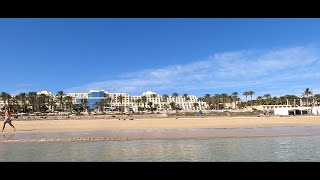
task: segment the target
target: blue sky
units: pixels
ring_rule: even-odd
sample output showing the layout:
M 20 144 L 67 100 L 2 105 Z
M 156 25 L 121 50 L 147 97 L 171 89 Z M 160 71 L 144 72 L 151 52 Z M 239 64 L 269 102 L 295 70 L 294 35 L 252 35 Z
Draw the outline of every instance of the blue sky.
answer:
M 0 23 L 0 56 L 2 80 L 0 80 L 0 91 L 8 92 L 14 95 L 21 92 L 48 90 L 55 94 L 60 90 L 67 92 L 86 92 L 92 89 L 103 89 L 109 92 L 124 92 L 133 95 L 139 95 L 148 90 L 161 94 L 165 93 L 170 95 L 174 92 L 199 96 L 206 94 L 226 93 L 230 94 L 235 91 L 242 95 L 244 91 L 255 91 L 254 97 L 268 93 L 274 96 L 290 94 L 301 95 L 303 89 L 310 87 L 314 93 L 320 93 L 320 23 L 320 19 L 316 18 L 199 18 L 77 18 L 41 18 L 27 19 L 1 18 Z

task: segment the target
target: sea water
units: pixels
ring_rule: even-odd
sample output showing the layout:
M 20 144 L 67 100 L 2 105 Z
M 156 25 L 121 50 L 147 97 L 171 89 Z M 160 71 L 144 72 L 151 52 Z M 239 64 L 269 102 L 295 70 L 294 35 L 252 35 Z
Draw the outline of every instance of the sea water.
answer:
M 195 139 L 180 139 L 170 140 L 166 139 L 158 140 L 135 140 L 113 141 L 95 141 L 53 142 L 0 142 L 0 161 L 3 162 L 94 162 L 288 162 L 311 161 L 320 162 L 320 136 L 280 136 L 278 137 L 261 137 L 221 138 Z

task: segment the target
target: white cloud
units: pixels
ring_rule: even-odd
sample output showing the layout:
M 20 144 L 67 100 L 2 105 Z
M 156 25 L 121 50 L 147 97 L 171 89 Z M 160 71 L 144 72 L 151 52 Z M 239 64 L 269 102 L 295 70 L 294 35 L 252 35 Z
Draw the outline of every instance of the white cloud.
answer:
M 70 88 L 64 92 L 86 92 L 92 89 L 104 89 L 110 92 L 123 92 L 131 94 L 141 94 L 145 91 L 150 90 L 160 93 L 170 93 L 174 92 L 187 93 L 192 90 L 200 95 L 211 93 L 216 89 L 240 88 L 254 91 L 259 95 L 258 89 L 263 89 L 263 91 L 282 92 L 285 85 L 289 89 L 300 83 L 307 81 L 310 88 L 320 86 L 318 81 L 320 74 L 317 70 L 320 64 L 319 48 L 312 46 L 306 46 L 304 47 L 294 47 L 265 51 L 251 50 L 217 53 L 210 57 L 206 60 L 193 62 L 188 64 L 172 65 L 163 68 L 153 69 L 147 69 L 140 72 L 132 72 L 123 74 L 119 74 L 119 78 L 113 80 L 89 83 L 82 86 Z

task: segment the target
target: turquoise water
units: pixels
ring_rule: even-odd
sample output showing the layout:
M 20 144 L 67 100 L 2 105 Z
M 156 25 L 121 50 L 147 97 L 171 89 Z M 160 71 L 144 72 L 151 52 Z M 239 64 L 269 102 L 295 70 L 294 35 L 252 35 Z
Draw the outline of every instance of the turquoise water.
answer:
M 285 136 L 281 137 L 265 137 L 243 138 L 222 138 L 200 139 L 161 140 L 141 140 L 119 141 L 103 141 L 81 142 L 20 142 L 0 143 L 0 162 L 32 162 L 52 162 L 56 161 L 81 162 L 129 162 L 133 161 L 154 162 L 171 162 L 182 161 L 193 162 L 197 161 L 204 162 L 227 162 L 231 161 L 244 162 L 273 162 L 320 161 L 320 136 Z

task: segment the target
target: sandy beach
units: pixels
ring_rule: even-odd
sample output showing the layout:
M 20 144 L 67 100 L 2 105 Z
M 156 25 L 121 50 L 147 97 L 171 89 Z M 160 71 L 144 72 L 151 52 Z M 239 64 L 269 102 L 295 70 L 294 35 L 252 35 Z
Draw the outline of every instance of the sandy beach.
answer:
M 320 116 L 292 116 L 288 117 L 194 117 L 164 118 L 153 118 L 147 119 L 143 118 L 139 119 L 134 117 L 134 120 L 118 120 L 118 118 L 108 119 L 89 119 L 85 120 L 81 119 L 51 120 L 13 120 L 12 122 L 18 131 L 14 131 L 8 124 L 1 134 L 0 141 L 4 142 L 25 140 L 26 141 L 37 140 L 41 141 L 70 140 L 119 140 L 142 139 L 160 139 L 165 138 L 169 139 L 182 138 L 201 138 L 224 137 L 240 137 L 263 136 L 301 135 L 320 135 Z

